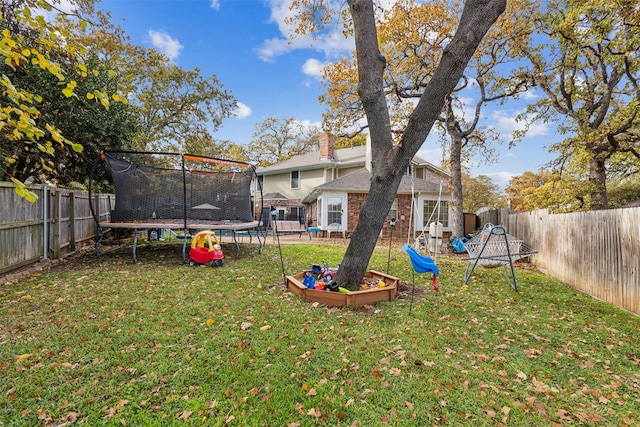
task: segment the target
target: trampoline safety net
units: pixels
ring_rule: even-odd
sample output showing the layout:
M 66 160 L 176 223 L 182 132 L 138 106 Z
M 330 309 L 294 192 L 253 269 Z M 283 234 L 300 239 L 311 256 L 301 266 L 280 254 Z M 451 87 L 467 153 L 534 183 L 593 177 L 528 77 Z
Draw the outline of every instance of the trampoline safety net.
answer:
M 251 222 L 254 218 L 251 200 L 251 182 L 254 171 L 253 167 L 246 163 L 185 154 L 137 152 L 111 152 L 103 152 L 102 157 L 110 171 L 114 181 L 116 201 L 111 221 L 117 223 L 156 222 L 160 223 L 178 220 L 219 223 L 234 223 Z

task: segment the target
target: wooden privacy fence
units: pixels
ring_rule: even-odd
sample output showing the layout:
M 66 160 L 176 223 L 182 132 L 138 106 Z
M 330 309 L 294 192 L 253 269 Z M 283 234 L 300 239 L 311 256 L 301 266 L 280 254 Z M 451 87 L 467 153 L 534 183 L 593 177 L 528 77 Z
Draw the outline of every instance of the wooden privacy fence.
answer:
M 539 252 L 532 257 L 532 263 L 545 273 L 596 298 L 603 300 L 640 315 L 640 207 L 559 214 L 551 214 L 544 210 L 510 215 L 507 210 L 495 210 L 486 212 L 479 215 L 482 224 L 489 222 L 503 225 L 509 234 L 517 237 Z
M 90 209 L 88 192 L 33 185 L 27 187 L 38 195 L 38 200 L 32 204 L 16 194 L 14 183 L 0 182 L 0 273 L 4 273 L 36 262 L 43 258 L 58 259 L 74 252 L 85 244 L 97 237 L 97 228 Z M 93 194 L 94 205 L 101 220 L 109 220 L 115 201 L 115 196 L 111 194 Z

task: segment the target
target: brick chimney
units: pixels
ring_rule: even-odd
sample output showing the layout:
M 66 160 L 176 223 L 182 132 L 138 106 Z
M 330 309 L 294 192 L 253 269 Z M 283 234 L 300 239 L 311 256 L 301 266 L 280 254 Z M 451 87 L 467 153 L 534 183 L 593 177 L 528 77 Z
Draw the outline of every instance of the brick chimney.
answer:
M 333 135 L 327 132 L 322 132 L 319 136 L 319 143 L 320 159 L 334 159 L 334 146 L 335 140 Z

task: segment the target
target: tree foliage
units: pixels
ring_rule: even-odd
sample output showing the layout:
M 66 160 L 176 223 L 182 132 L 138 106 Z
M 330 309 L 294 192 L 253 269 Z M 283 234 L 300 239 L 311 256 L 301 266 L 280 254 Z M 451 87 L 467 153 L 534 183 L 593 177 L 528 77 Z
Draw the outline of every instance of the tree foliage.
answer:
M 207 78 L 202 77 L 199 69 L 184 70 L 155 50 L 132 45 L 121 28 L 112 24 L 108 13 L 103 13 L 95 8 L 96 0 L 80 0 L 74 3 L 75 10 L 67 11 L 53 8 L 52 4 L 33 0 L 18 0 L 2 3 L 0 54 L 4 60 L 2 64 L 0 126 L 1 173 L 17 184 L 19 193 L 34 199 L 35 195 L 27 192 L 22 182 L 28 178 L 37 182 L 45 180 L 66 184 L 87 179 L 89 167 L 102 149 L 129 149 L 175 151 L 189 151 L 199 154 L 221 154 L 228 149 L 210 136 L 235 107 L 235 100 L 224 88 L 214 75 Z M 133 101 L 128 104 L 122 93 Z
M 198 68 L 187 70 L 183 69 L 172 62 L 164 55 L 153 49 L 131 46 L 121 53 L 130 56 L 129 65 L 122 70 L 122 75 L 128 80 L 122 83 L 131 89 L 130 103 L 137 108 L 140 119 L 140 125 L 134 137 L 133 145 L 140 151 L 168 151 L 181 152 L 196 139 L 213 141 L 212 133 L 221 126 L 223 119 L 230 117 L 237 101 L 223 86 L 214 74 L 205 79 Z
M 555 0 L 547 3 L 546 9 L 533 16 L 540 30 L 528 45 L 521 45 L 522 54 L 530 61 L 536 84 L 546 96 L 528 109 L 537 119 L 558 122 L 560 131 L 569 136 L 551 148 L 559 155 L 555 164 L 560 172 L 569 161 L 586 165 L 588 169 L 589 205 L 590 209 L 604 209 L 608 207 L 606 182 L 608 173 L 619 165 L 632 163 L 640 158 L 638 142 L 640 91 L 640 12 L 635 1 L 624 0 L 611 2 L 599 0 Z M 539 37 L 545 37 L 547 42 L 539 43 Z
M 589 210 L 590 194 L 587 178 L 587 169 L 582 165 L 574 165 L 568 164 L 561 177 L 559 173 L 546 170 L 541 170 L 536 173 L 529 171 L 513 177 L 505 190 L 507 199 L 511 202 L 512 209 L 519 211 L 530 211 L 538 209 L 547 209 L 554 213 L 571 212 Z M 617 208 L 640 199 L 640 177 L 635 174 L 630 176 L 612 178 L 607 181 L 607 191 L 610 208 Z
M 2 75 L 0 79 L 0 149 L 3 160 L 0 164 L 3 174 L 15 174 L 19 169 L 30 170 L 24 174 L 36 175 L 40 172 L 46 175 L 55 173 L 57 167 L 55 153 L 71 150 L 77 153 L 83 152 L 83 144 L 70 139 L 61 128 L 61 122 L 53 119 L 62 111 L 55 111 L 51 104 L 52 99 L 67 99 L 59 108 L 81 98 L 100 105 L 108 110 L 113 103 L 127 100 L 116 92 L 109 92 L 108 82 L 88 77 L 110 72 L 104 68 L 100 69 L 90 68 L 88 51 L 76 35 L 90 26 L 82 13 L 92 11 L 90 0 L 71 12 L 54 9 L 53 5 L 44 1 L 23 0 L 2 3 L 0 54 L 3 64 Z M 35 200 L 35 194 L 26 190 L 21 180 L 12 175 L 8 177 L 17 185 L 16 192 L 30 200 Z M 39 158 L 36 164 L 32 165 L 36 152 Z M 14 165 L 21 162 L 25 168 L 18 168 Z
M 252 138 L 247 147 L 248 155 L 252 163 L 261 166 L 266 166 L 287 160 L 295 156 L 316 150 L 318 147 L 318 135 L 321 129 L 316 126 L 308 126 L 299 122 L 294 117 L 279 119 L 275 117 L 271 116 L 256 125 Z
M 15 70 L 0 65 L 3 73 L 22 87 L 40 96 L 39 109 L 39 116 L 33 120 L 36 126 L 43 127 L 52 122 L 64 137 L 82 146 L 82 151 L 59 149 L 51 151 L 49 156 L 43 156 L 40 147 L 35 145 L 27 138 L 16 139 L 4 148 L 13 160 L 6 166 L 2 180 L 11 177 L 23 181 L 30 178 L 35 182 L 51 181 L 61 185 L 68 185 L 75 182 L 85 182 L 92 164 L 103 149 L 128 149 L 132 134 L 135 128 L 136 119 L 127 103 L 110 103 L 109 108 L 86 97 L 75 96 L 67 97 L 60 91 L 57 79 L 37 67 L 27 65 Z M 99 88 L 105 88 L 112 93 L 116 93 L 115 77 L 110 75 L 96 55 L 86 58 L 85 63 L 96 72 L 83 77 L 76 76 L 76 90 L 80 93 L 91 93 Z M 62 59 L 58 62 L 71 74 L 74 70 Z
M 490 177 L 486 175 L 479 175 L 475 177 L 465 174 L 464 173 L 462 183 L 464 204 L 462 209 L 466 212 L 470 212 L 474 213 L 483 208 L 499 208 L 506 207 L 506 203 L 500 193 L 499 187 L 493 183 Z

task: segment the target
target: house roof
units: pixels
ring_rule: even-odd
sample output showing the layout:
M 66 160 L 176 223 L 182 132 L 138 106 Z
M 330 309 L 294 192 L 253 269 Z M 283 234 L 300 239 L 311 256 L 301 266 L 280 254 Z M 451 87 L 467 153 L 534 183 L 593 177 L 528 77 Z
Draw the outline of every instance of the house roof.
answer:
M 334 150 L 334 159 L 320 158 L 320 151 L 316 151 L 292 157 L 291 159 L 272 165 L 264 167 L 258 167 L 255 172 L 259 175 L 266 175 L 287 172 L 293 170 L 301 170 L 314 169 L 327 166 L 340 167 L 352 167 L 362 165 L 364 166 L 366 162 L 366 146 L 358 146 L 347 148 Z M 415 155 L 412 162 L 416 165 L 426 166 L 441 173 L 447 173 L 425 159 Z
M 334 159 L 320 158 L 320 152 L 316 151 L 293 157 L 290 159 L 270 166 L 257 168 L 256 173 L 262 175 L 274 173 L 279 173 L 291 170 L 315 169 L 319 167 L 328 166 L 339 166 L 346 167 L 364 165 L 366 157 L 366 146 L 358 146 L 354 147 L 334 150 Z
M 278 192 L 274 192 L 272 193 L 268 193 L 263 195 L 263 200 L 288 200 L 288 198 L 280 193 Z
M 371 174 L 365 167 L 359 170 L 318 186 L 303 200 L 303 204 L 315 199 L 319 193 L 326 191 L 337 191 L 358 192 L 369 193 Z M 438 194 L 440 190 L 440 183 L 437 183 L 418 178 L 412 179 L 412 176 L 403 176 L 397 192 L 399 194 L 411 194 L 412 190 L 417 193 L 431 193 Z M 444 182 L 442 192 L 448 192 L 448 186 Z

